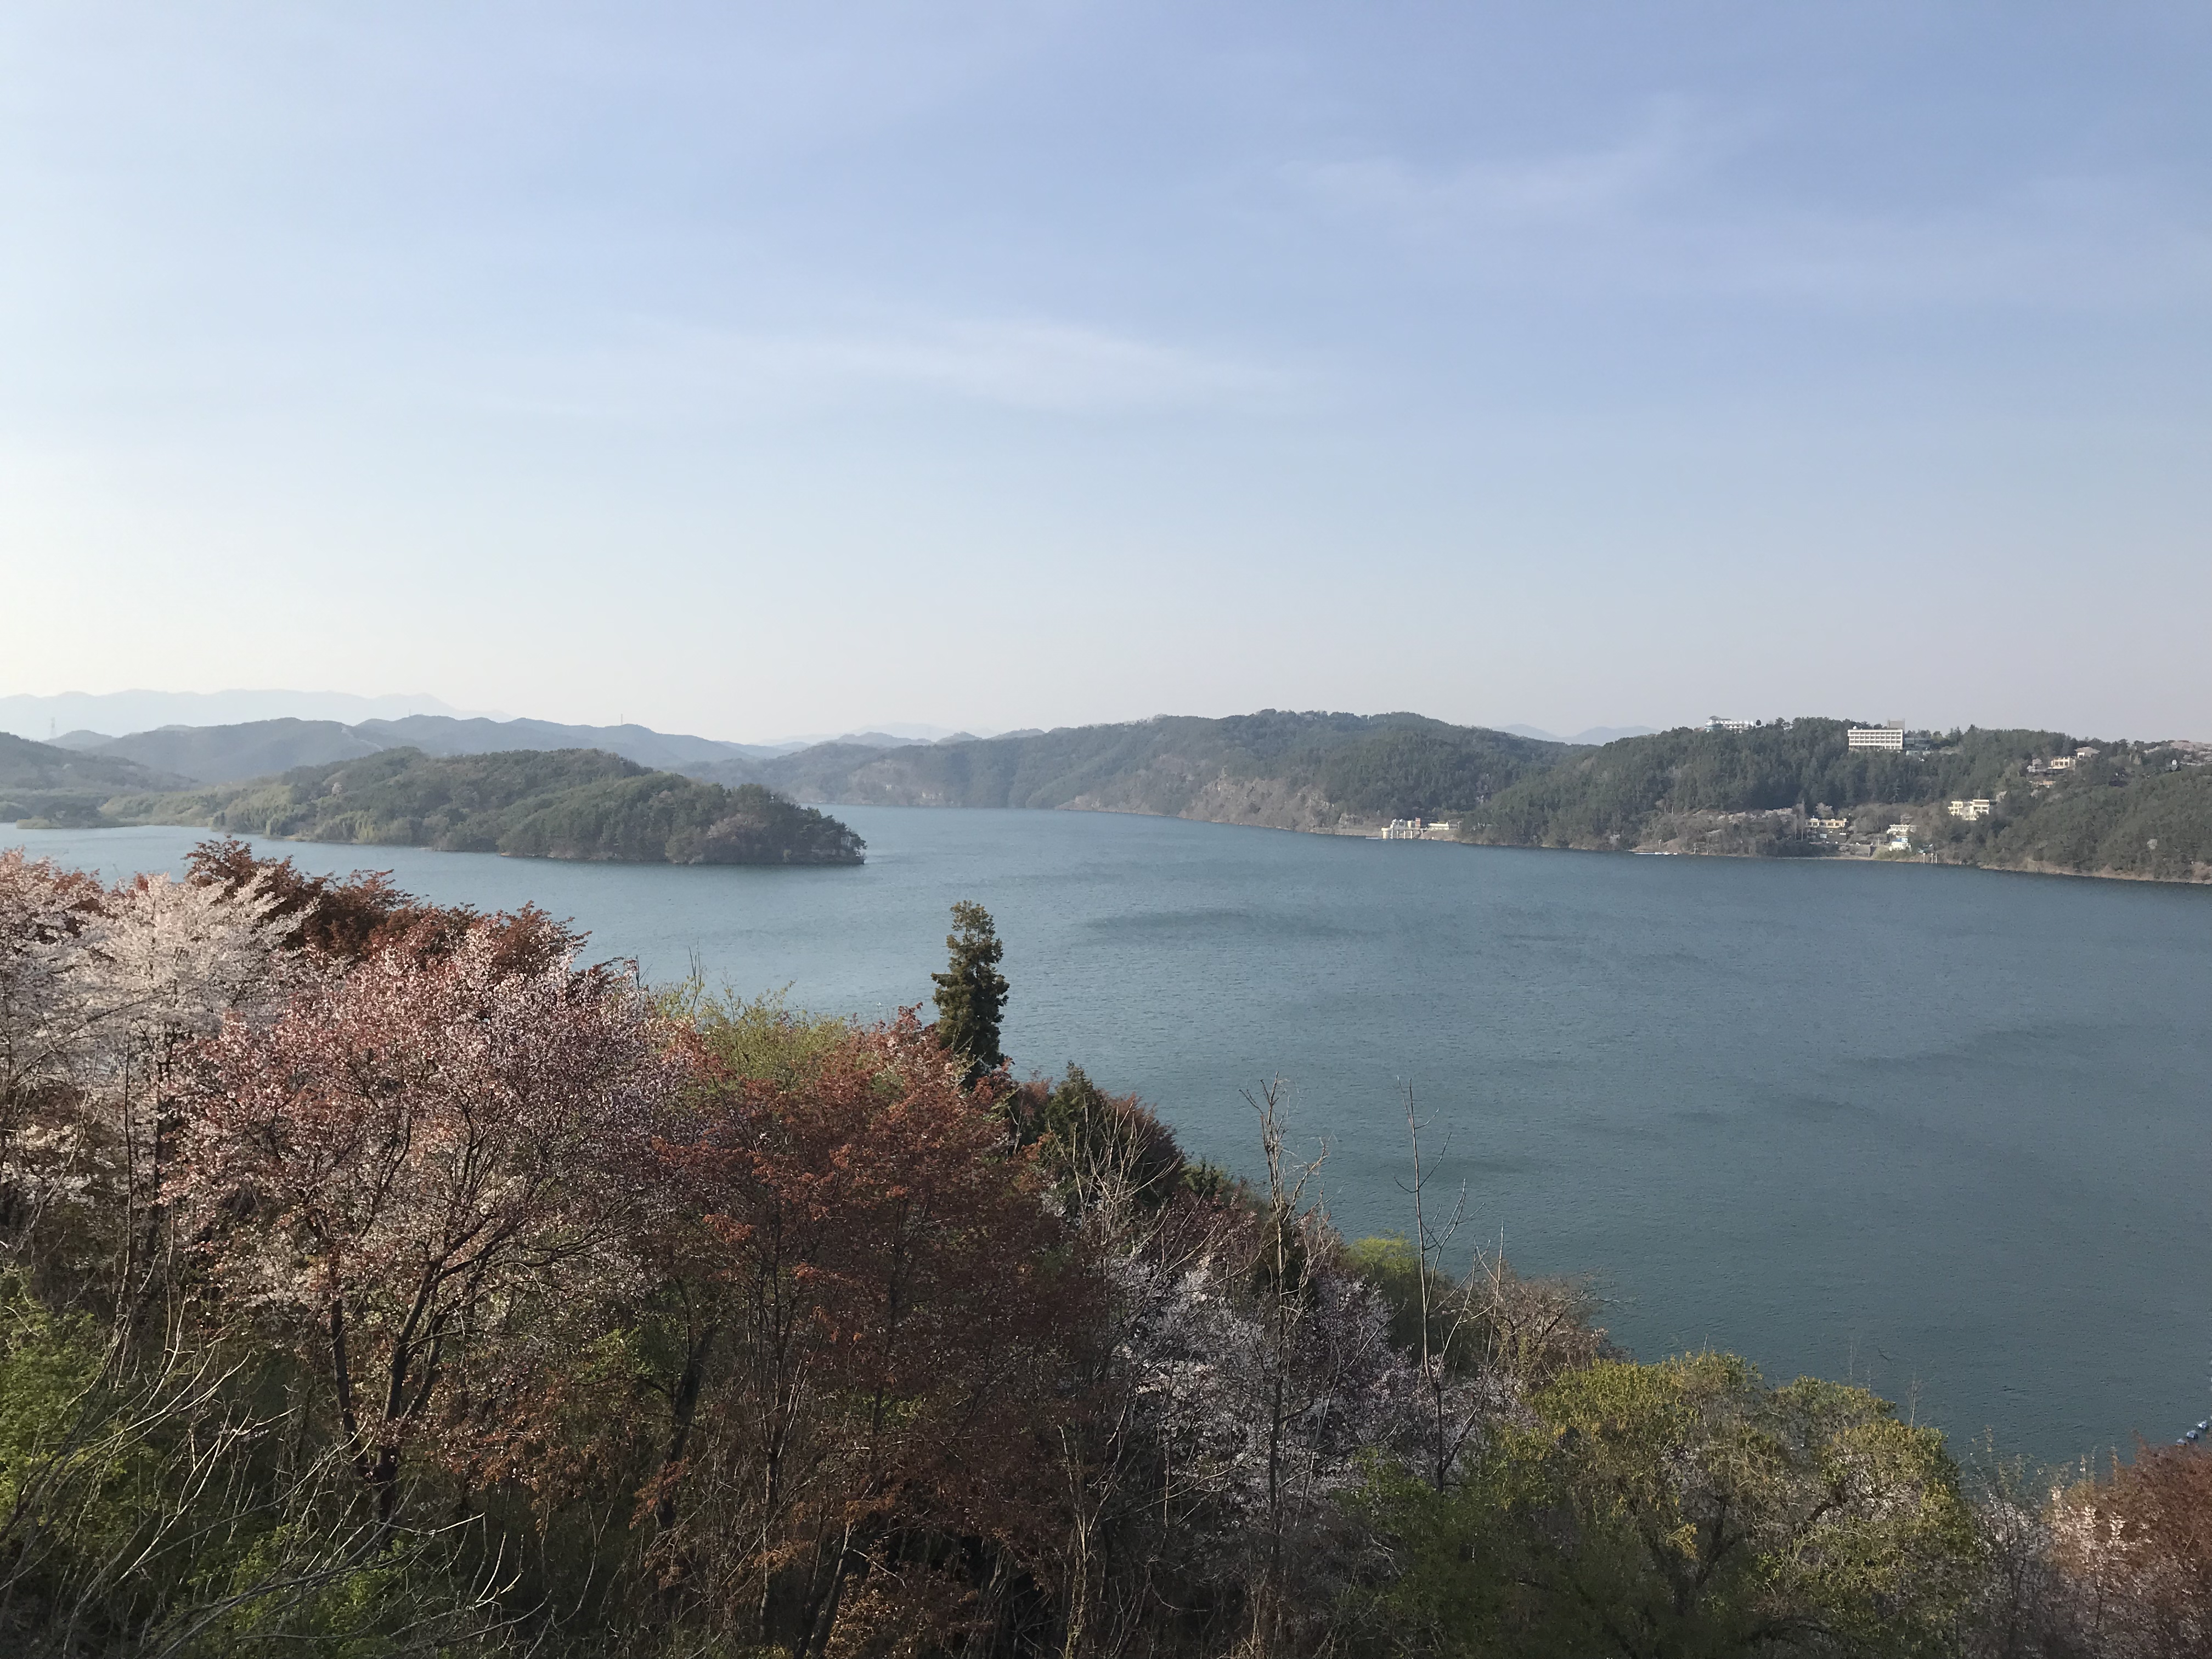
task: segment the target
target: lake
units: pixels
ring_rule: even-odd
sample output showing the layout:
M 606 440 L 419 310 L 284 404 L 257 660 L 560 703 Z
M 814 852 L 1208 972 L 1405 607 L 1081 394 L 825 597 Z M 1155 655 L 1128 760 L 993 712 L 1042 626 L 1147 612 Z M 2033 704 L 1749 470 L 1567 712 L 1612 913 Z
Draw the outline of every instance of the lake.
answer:
M 1101 813 L 836 808 L 871 844 L 864 868 L 799 870 L 573 865 L 392 848 L 267 844 L 316 870 L 383 867 L 428 898 L 506 908 L 532 901 L 592 930 L 592 956 L 635 957 L 656 981 L 700 972 L 748 993 L 787 987 L 793 1006 L 877 1017 L 927 997 L 954 899 L 976 898 L 997 917 L 1013 993 L 1004 1045 L 1024 1073 L 1079 1061 L 1103 1085 L 1152 1100 L 1195 1153 L 1249 1169 L 1253 1118 L 1240 1093 L 1273 1074 L 1290 1079 L 1296 1129 L 1328 1144 L 1323 1177 L 1333 1217 L 1352 1236 L 1406 1229 L 1404 1090 L 1452 1140 L 1443 1184 L 1468 1183 L 1470 1248 L 1500 1238 L 1522 1269 L 1594 1273 L 1613 1335 L 1644 1358 L 1706 1344 L 1745 1353 L 1778 1378 L 1808 1371 L 1867 1382 L 1963 1443 L 1993 1431 L 2002 1449 L 2056 1462 L 2142 1436 L 2167 1440 L 2212 1409 L 2212 890 L 1851 862 L 1650 858 L 1356 841 Z M 174 870 L 201 831 L 0 831 L 0 841 L 91 868 Z

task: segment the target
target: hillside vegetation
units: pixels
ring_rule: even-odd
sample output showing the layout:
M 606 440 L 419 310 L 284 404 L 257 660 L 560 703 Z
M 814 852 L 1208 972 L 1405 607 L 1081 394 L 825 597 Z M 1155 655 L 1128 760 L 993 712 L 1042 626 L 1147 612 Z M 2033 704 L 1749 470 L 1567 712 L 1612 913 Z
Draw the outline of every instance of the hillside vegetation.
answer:
M 756 785 L 727 787 L 646 769 L 614 755 L 583 749 L 435 757 L 400 748 L 248 782 L 179 792 L 121 795 L 105 802 L 106 822 L 201 825 L 236 834 L 590 860 L 755 864 L 851 864 L 861 862 L 864 842 L 841 822 Z
M 1486 844 L 1813 856 L 1850 849 L 1893 823 L 1908 826 L 1909 854 L 1978 866 L 2188 880 L 2212 879 L 2212 776 L 2197 751 L 2164 744 L 2094 743 L 2055 731 L 1972 729 L 1947 735 L 1923 750 L 1899 753 L 1849 750 L 1844 720 L 1807 718 L 1732 732 L 1677 729 L 1574 753 L 1555 768 L 1520 780 L 1465 818 L 1462 837 Z M 1810 817 L 1851 821 L 1841 836 L 1808 836 L 1802 823 L 1780 817 L 1802 806 Z M 1951 800 L 1989 800 L 1989 816 L 1974 821 L 1953 816 Z
M 1224 719 L 1176 717 L 886 750 L 828 744 L 762 764 L 762 777 L 801 798 L 841 804 L 1068 808 L 1140 812 L 1289 829 L 1328 830 L 1411 816 L 1431 817 L 1481 801 L 1568 752 L 1565 745 L 1400 714 L 1370 716 L 1268 711 Z
M 933 1024 L 817 1018 L 576 963 L 577 935 L 539 910 L 497 916 L 427 904 L 374 874 L 320 878 L 232 843 L 202 848 L 187 878 L 99 878 L 0 851 L 0 1653 L 61 1659 L 2199 1659 L 2212 1562 L 2212 1456 L 2193 1444 L 2151 1449 L 2094 1475 L 1962 1469 L 1939 1431 L 1854 1383 L 1777 1377 L 1712 1350 L 1639 1362 L 1609 1341 L 1586 1284 L 1522 1276 L 1498 1253 L 1449 1255 L 1438 1229 L 1352 1242 L 1335 1231 L 1272 1087 L 1257 1092 L 1251 1179 L 1192 1161 L 1157 1114 L 1071 1067 L 1018 1083 L 997 1044 L 1007 984 L 988 913 L 959 904 Z
M 120 757 L 84 754 L 0 732 L 0 823 L 33 818 L 68 825 L 98 823 L 100 804 L 120 790 L 159 788 L 173 786 L 184 781 Z

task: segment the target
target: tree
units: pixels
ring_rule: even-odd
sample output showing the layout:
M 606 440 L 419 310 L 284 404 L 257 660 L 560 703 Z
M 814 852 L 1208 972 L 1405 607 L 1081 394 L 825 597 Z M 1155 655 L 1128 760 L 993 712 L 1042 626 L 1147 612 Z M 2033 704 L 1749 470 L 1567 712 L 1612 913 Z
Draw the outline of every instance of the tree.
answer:
M 939 1019 L 936 1030 L 940 1046 L 969 1061 L 969 1082 L 1006 1064 L 1000 1048 L 1001 1021 L 1009 990 L 1008 982 L 997 969 L 1004 952 L 990 914 L 978 903 L 963 900 L 951 907 L 956 932 L 946 936 L 950 958 L 946 972 L 933 975 Z
M 1417 1650 L 1444 1654 L 1619 1655 L 1623 1659 L 1724 1659 L 1785 1654 L 1949 1655 L 1978 1562 L 1974 1528 L 1940 1433 L 1897 1422 L 1892 1407 L 1858 1389 L 1809 1379 L 1769 1389 L 1742 1359 L 1710 1352 L 1647 1365 L 1607 1361 L 1568 1373 L 1530 1398 L 1532 1422 L 1498 1432 L 1458 1487 L 1443 1493 L 1406 1473 L 1380 1476 L 1371 1510 L 1395 1543 L 1402 1572 L 1383 1602 Z
M 649 1387 L 669 1402 L 646 1493 L 662 1534 L 653 1546 L 660 1574 L 715 1624 L 812 1656 L 865 1638 L 850 1632 L 933 1625 L 945 1596 L 1000 1594 L 1046 1526 L 1053 1469 L 1030 1454 L 1064 1405 L 1065 1352 L 1091 1318 L 1095 1293 L 1064 1222 L 1045 1206 L 1033 1153 L 1011 1151 L 993 1103 L 961 1085 L 959 1065 L 908 1018 L 863 1030 L 792 1025 L 771 1077 L 732 1075 L 710 1033 L 704 1071 L 677 1125 L 653 1145 L 659 1198 L 644 1251 L 665 1287 L 651 1312 Z
M 454 1455 L 472 1458 L 500 1437 L 499 1412 L 522 1395 L 533 1340 L 576 1300 L 575 1282 L 618 1227 L 626 1196 L 620 1176 L 653 1129 L 678 1073 L 650 1006 L 625 981 L 559 966 L 526 975 L 500 972 L 495 930 L 480 926 L 451 953 L 428 960 L 395 948 L 309 988 L 266 1030 L 233 1017 L 202 1050 L 202 1086 L 188 1099 L 187 1155 L 174 1190 L 198 1210 L 220 1280 L 239 1306 L 252 1309 L 327 1379 L 342 1442 L 380 1518 L 392 1519 L 408 1455 L 441 1427 L 455 1430 Z M 448 1395 L 471 1402 L 487 1419 L 444 1420 Z

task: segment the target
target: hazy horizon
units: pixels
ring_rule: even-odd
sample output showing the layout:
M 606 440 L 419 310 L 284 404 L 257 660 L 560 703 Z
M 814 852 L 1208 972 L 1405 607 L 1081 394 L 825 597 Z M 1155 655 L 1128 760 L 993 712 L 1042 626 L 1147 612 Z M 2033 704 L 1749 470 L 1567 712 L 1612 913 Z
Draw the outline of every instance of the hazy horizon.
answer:
M 423 693 L 368 696 L 350 693 L 231 689 L 212 693 L 167 693 L 138 688 L 118 693 L 0 694 L 0 731 L 39 741 L 82 730 L 117 737 L 169 725 L 211 726 L 282 718 L 336 720 L 346 724 L 420 714 L 501 721 L 544 718 L 504 709 L 461 709 Z M 927 742 L 962 736 L 982 738 L 1043 728 L 1034 725 L 979 729 L 903 720 L 863 720 L 833 731 L 763 732 L 716 729 L 684 730 L 681 734 L 747 745 L 805 744 L 870 732 Z M 1474 720 L 1462 723 L 1552 741 L 1596 744 L 1668 728 L 1621 721 L 1568 732 L 1524 721 Z M 2060 728 L 2085 736 L 2115 738 L 2202 738 L 2191 731 L 2106 732 L 2077 726 Z M 1844 714 L 1850 711 L 1822 709 L 1745 717 L 1758 720 Z M 131 718 L 101 722 L 100 707 L 135 711 Z M 1429 711 L 1367 709 L 1325 711 L 1367 714 Z M 615 726 L 649 722 L 617 720 L 562 723 Z M 1224 711 L 1231 714 L 1259 712 L 1256 708 Z M 679 728 L 652 727 L 672 736 Z M 1861 710 L 1856 717 L 1883 718 Z M 1183 714 L 1191 711 L 1165 710 L 1161 714 Z
M 255 1 L 216 11 L 31 1 L 0 18 L 0 550 L 13 616 L 3 689 L 425 686 L 455 708 L 758 740 L 902 720 L 979 732 L 1278 708 L 1391 711 L 1554 732 L 1836 710 L 1912 723 L 2212 736 L 2212 13 L 2178 3 L 2106 9 L 1559 5 L 1397 8 L 965 3 L 935 9 L 465 4 L 311 13 Z

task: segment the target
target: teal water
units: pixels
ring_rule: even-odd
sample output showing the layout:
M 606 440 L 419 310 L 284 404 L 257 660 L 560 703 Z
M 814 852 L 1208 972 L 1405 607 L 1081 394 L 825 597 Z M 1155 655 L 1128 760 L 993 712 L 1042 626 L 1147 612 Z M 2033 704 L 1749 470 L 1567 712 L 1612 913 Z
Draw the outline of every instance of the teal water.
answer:
M 1468 1182 L 1472 1243 L 1500 1236 L 1523 1268 L 1595 1273 L 1615 1337 L 1644 1357 L 1706 1344 L 1741 1352 L 1782 1377 L 1807 1370 L 1866 1382 L 1953 1434 L 2050 1461 L 2174 1433 L 2212 1411 L 2212 890 L 1861 863 L 1637 858 L 1344 840 L 1106 814 L 838 808 L 871 843 L 864 868 L 799 871 L 565 865 L 410 850 L 271 844 L 312 868 L 377 865 L 430 898 L 506 908 L 530 900 L 591 929 L 593 956 L 635 956 L 654 980 L 701 969 L 748 993 L 788 985 L 794 1006 L 875 1016 L 927 998 L 954 899 L 980 899 L 998 918 L 1014 992 L 1005 1045 L 1024 1071 L 1079 1061 L 1103 1084 L 1152 1099 L 1194 1151 L 1236 1166 L 1252 1163 L 1252 1120 L 1239 1092 L 1278 1073 L 1291 1080 L 1297 1129 L 1328 1142 L 1327 1201 L 1352 1235 L 1403 1228 L 1404 1088 L 1452 1132 L 1447 1180 Z M 110 872 L 178 867 L 193 830 L 0 831 L 0 840 Z

